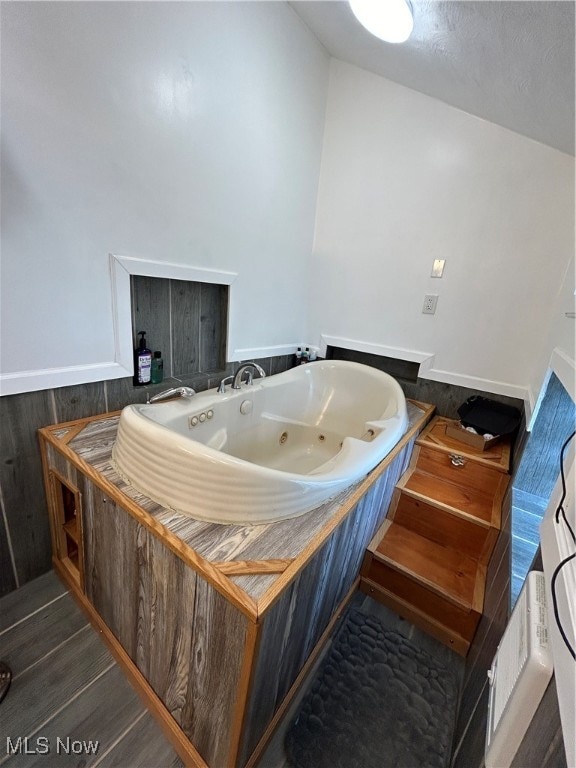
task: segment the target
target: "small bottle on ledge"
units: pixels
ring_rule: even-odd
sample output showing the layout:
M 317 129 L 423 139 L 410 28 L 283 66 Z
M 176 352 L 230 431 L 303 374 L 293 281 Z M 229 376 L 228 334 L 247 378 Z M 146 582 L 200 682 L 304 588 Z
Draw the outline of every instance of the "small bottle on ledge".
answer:
M 161 351 L 155 351 L 151 364 L 151 375 L 150 382 L 153 384 L 157 384 L 162 382 L 164 377 L 163 366 L 163 360 L 161 356 Z

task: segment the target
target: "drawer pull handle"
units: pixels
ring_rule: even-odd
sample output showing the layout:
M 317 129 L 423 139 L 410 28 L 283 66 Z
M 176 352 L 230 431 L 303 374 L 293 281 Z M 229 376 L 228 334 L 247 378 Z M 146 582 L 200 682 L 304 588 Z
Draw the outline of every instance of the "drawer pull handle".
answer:
M 456 454 L 450 454 L 449 457 L 452 465 L 456 467 L 460 467 L 464 465 L 466 461 L 463 456 Z

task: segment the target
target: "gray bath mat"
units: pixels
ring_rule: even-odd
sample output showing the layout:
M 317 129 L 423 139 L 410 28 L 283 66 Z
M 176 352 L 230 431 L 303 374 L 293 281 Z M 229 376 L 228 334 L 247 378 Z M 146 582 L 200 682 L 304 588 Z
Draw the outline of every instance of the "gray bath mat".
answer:
M 312 688 L 304 698 L 299 712 L 287 731 L 284 745 L 293 768 L 445 768 L 449 765 L 459 686 L 455 678 L 428 654 L 418 649 L 398 633 L 386 630 L 378 619 L 352 609 L 337 634 Z

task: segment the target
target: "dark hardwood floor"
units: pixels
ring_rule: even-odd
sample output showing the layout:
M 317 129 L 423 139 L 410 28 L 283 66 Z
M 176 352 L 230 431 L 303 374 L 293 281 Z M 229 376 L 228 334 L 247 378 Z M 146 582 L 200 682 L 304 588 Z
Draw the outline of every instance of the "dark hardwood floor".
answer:
M 102 641 L 54 573 L 49 572 L 4 597 L 0 602 L 0 657 L 12 668 L 13 678 L 9 692 L 0 706 L 0 764 L 9 768 L 41 766 L 121 766 L 125 768 L 165 768 L 183 765 L 126 679 Z
M 9 664 L 13 673 L 12 685 L 0 708 L 0 765 L 10 768 L 47 768 L 66 765 L 87 768 L 175 768 L 182 763 L 132 688 L 102 641 L 54 573 L 49 572 L 0 599 L 0 658 Z M 461 680 L 465 660 L 376 602 L 358 592 L 351 602 L 354 607 L 378 617 L 388 628 L 397 631 L 453 669 Z M 258 768 L 288 768 L 283 745 L 285 733 L 323 658 L 322 654 L 290 707 L 258 764 Z

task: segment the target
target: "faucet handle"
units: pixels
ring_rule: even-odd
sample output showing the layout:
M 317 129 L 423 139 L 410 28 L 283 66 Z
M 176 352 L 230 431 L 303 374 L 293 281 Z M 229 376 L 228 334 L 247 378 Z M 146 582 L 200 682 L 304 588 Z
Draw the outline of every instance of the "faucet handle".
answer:
M 218 394 L 222 394 L 225 393 L 226 389 L 226 384 L 233 382 L 234 376 L 230 375 L 222 379 L 219 385 L 217 390 Z

